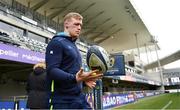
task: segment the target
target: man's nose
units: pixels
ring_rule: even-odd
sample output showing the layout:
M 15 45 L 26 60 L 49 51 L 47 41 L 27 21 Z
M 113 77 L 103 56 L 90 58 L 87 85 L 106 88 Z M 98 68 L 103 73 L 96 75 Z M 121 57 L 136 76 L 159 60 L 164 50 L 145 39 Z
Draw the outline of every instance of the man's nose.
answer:
M 81 25 L 78 25 L 78 30 L 81 30 Z
M 78 30 L 81 30 L 81 26 L 78 26 Z

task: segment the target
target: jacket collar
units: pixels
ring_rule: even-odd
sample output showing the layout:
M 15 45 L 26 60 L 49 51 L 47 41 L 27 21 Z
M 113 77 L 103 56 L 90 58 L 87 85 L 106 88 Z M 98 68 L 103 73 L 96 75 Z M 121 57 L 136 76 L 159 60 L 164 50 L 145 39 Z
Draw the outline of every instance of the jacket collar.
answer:
M 64 32 L 60 32 L 55 35 L 55 36 L 59 37 L 63 37 L 73 42 L 74 42 L 78 39 L 76 38 L 77 39 L 72 39 L 72 37 L 70 37 L 68 33 Z

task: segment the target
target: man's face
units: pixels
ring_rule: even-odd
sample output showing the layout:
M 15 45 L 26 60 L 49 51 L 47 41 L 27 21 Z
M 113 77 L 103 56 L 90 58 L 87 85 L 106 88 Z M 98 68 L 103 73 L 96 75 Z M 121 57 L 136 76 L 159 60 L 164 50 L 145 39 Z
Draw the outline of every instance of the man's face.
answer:
M 73 38 L 76 38 L 80 35 L 82 23 L 82 20 L 77 19 L 73 18 L 71 18 L 71 20 L 66 21 L 65 25 L 66 31 L 68 31 L 70 36 Z

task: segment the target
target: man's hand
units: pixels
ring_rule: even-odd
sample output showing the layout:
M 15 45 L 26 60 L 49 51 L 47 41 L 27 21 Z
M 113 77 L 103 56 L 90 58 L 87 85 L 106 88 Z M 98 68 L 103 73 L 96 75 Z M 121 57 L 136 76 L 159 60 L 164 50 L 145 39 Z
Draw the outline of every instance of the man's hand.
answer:
M 88 81 L 84 81 L 87 86 L 92 89 L 93 88 L 96 86 L 96 81 L 90 80 Z
M 76 74 L 76 78 L 77 82 L 81 82 L 84 81 L 87 86 L 91 88 L 95 87 L 96 83 L 96 80 L 102 78 L 103 74 L 101 72 L 100 74 L 98 70 L 94 70 L 89 72 L 84 72 L 83 69 L 80 69 L 78 73 Z

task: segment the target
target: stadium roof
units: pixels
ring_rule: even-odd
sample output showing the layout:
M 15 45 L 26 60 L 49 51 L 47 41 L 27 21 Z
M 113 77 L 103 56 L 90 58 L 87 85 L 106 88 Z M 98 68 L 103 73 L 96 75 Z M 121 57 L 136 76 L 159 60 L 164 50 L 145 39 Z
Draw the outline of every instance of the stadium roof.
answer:
M 178 50 L 178 51 L 161 59 L 159 60 L 162 67 L 163 66 L 167 64 L 171 63 L 180 59 L 180 50 Z M 147 69 L 145 70 L 154 68 L 158 67 L 158 61 L 154 61 L 156 62 L 153 62 L 144 66 L 144 69 Z
M 16 1 L 21 3 L 33 10 L 38 12 L 57 22 L 58 23 L 62 24 L 62 20 L 63 16 L 69 12 L 73 11 L 78 12 L 84 16 L 83 30 L 80 38 L 90 43 L 93 43 L 98 44 L 102 46 L 107 50 L 112 53 L 115 53 L 121 51 L 135 48 L 144 46 L 145 45 L 152 45 L 152 39 L 151 35 L 141 19 L 129 1 L 130 0 L 16 0 Z

